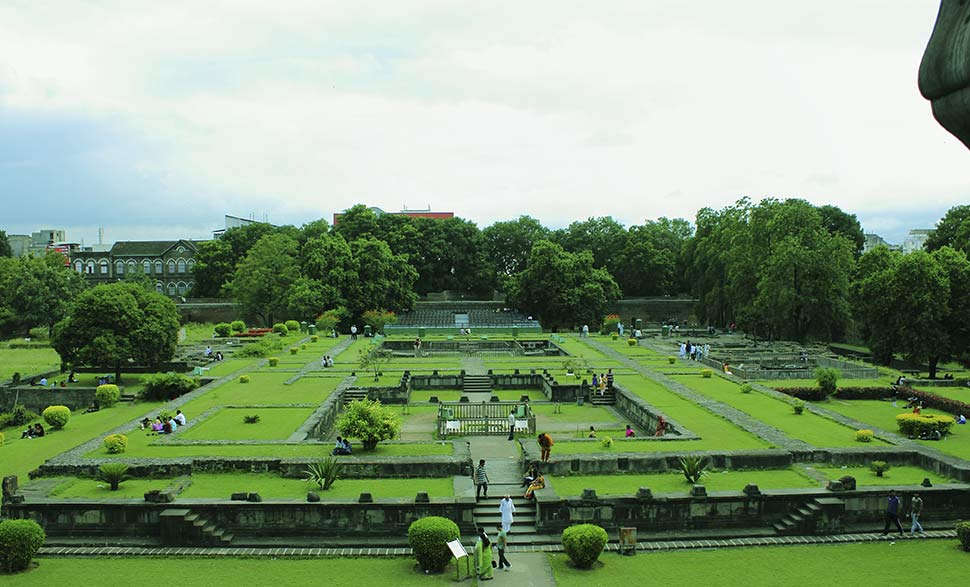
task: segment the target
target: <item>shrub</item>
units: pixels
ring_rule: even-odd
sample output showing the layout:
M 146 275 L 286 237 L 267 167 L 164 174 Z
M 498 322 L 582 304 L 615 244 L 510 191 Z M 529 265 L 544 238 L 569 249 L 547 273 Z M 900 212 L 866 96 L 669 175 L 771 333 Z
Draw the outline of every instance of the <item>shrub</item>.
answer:
M 128 469 L 128 465 L 123 463 L 105 463 L 100 466 L 97 475 L 98 480 L 109 484 L 111 491 L 118 490 L 120 483 L 130 478 L 127 474 Z
M 564 550 L 574 565 L 579 568 L 589 568 L 596 562 L 608 540 L 607 532 L 599 526 L 592 524 L 581 524 L 567 527 L 562 534 L 562 543 Z
M 3 446 L 4 442 L 4 435 L 1 431 L 0 433 L 0 446 Z
M 101 384 L 96 389 L 95 397 L 100 407 L 110 407 L 119 401 L 120 397 L 120 391 L 117 385 L 113 384 Z
M 440 572 L 448 565 L 452 557 L 446 543 L 460 538 L 459 527 L 451 520 L 443 517 L 429 516 L 418 519 L 410 524 L 408 531 L 408 542 L 416 559 L 423 570 L 433 572 Z
M 616 314 L 612 314 L 605 316 L 600 329 L 600 334 L 607 335 L 618 331 L 618 325 L 620 321 L 620 317 Z
M 961 401 L 936 395 L 930 392 L 912 389 L 907 389 L 905 393 L 909 396 L 918 398 L 925 407 L 938 409 L 955 415 L 966 414 L 970 413 L 970 403 L 962 402 Z
M 335 329 L 342 320 L 348 317 L 349 313 L 344 307 L 338 307 L 338 308 L 327 311 L 317 318 L 316 323 L 317 328 L 325 333 L 329 333 L 331 329 Z
M 375 334 L 383 331 L 384 327 L 389 324 L 395 324 L 397 321 L 397 317 L 394 312 L 382 309 L 376 310 L 368 310 L 362 313 L 361 318 L 365 324 L 371 326 L 372 330 Z
M 943 435 L 948 434 L 950 429 L 954 422 L 950 416 L 923 414 L 905 413 L 896 416 L 897 425 L 900 433 L 909 437 L 918 437 L 925 434 L 932 434 L 936 429 Z
M 250 377 L 247 375 L 243 375 L 239 376 L 238 381 L 241 384 L 248 384 L 250 381 Z
M 819 387 L 825 396 L 830 395 L 836 391 L 838 379 L 840 374 L 839 370 L 834 368 L 819 367 L 815 369 L 813 373 L 815 377 Z
M 674 356 L 668 356 L 667 358 L 668 364 L 672 364 L 671 365 L 675 364 L 676 360 L 676 357 Z
M 613 445 L 613 441 L 612 437 L 607 436 L 601 439 L 601 445 L 605 448 L 610 449 Z
M 861 429 L 856 431 L 855 438 L 856 441 L 861 442 L 868 443 L 872 441 L 874 437 L 874 432 L 871 430 L 865 429 Z
M 959 521 L 956 525 L 957 536 L 964 551 L 970 552 L 970 522 L 966 521 Z
M 309 464 L 305 472 L 307 482 L 314 483 L 322 490 L 328 490 L 338 478 L 342 471 L 343 463 L 333 457 L 327 457 L 319 462 Z
M 215 333 L 218 337 L 226 337 L 230 336 L 232 329 L 229 323 L 222 322 L 215 325 L 213 329 Z
M 285 334 L 284 335 L 288 333 L 288 327 L 283 323 L 275 323 L 272 328 L 273 333 Z
M 268 360 L 268 364 L 270 367 L 274 367 L 278 366 L 279 362 L 279 358 L 277 357 L 270 357 Z
M 835 396 L 840 399 L 852 400 L 855 399 L 881 399 L 894 396 L 895 392 L 890 387 L 841 387 L 836 390 Z
M 821 401 L 825 399 L 825 395 L 818 387 L 793 387 L 791 388 L 775 388 L 775 390 L 795 398 L 805 401 Z
M 103 445 L 109 454 L 119 454 L 125 452 L 128 442 L 127 436 L 120 434 L 112 434 L 105 437 L 103 441 Z
M 71 410 L 65 406 L 59 405 L 54 406 L 50 406 L 43 410 L 42 415 L 45 421 L 54 429 L 62 429 L 67 423 L 71 416 Z
M 319 341 L 319 336 L 317 335 L 312 335 L 310 338 L 311 343 L 315 343 Z
M 293 355 L 297 354 L 297 353 L 299 349 L 295 347 L 290 347 L 289 350 L 290 354 Z
M 704 474 L 704 470 L 708 463 L 706 457 L 694 456 L 684 456 L 679 458 L 678 465 L 686 479 L 689 483 L 696 484 Z
M 16 405 L 12 411 L 8 412 L 0 413 L 0 428 L 18 426 L 23 426 L 38 418 L 38 414 L 26 409 L 23 405 Z
M 710 369 L 703 369 L 701 372 L 701 376 L 704 378 L 711 378 L 714 372 Z
M 741 385 L 740 389 L 741 393 L 746 394 L 751 394 L 754 389 L 750 384 L 746 383 L 745 383 Z
M 627 341 L 628 346 L 637 346 L 637 339 L 630 337 L 632 338 L 628 338 Z
M 794 414 L 798 415 L 802 414 L 805 408 L 805 402 L 795 399 L 791 403 Z
M 259 423 L 260 417 L 257 413 L 252 415 L 245 415 L 243 418 L 243 422 L 247 424 L 254 424 Z
M 364 450 L 373 450 L 379 441 L 393 439 L 398 434 L 401 425 L 400 420 L 396 412 L 386 407 L 378 401 L 365 399 L 351 402 L 337 418 L 336 426 L 343 436 L 361 439 Z
M 870 464 L 870 469 L 875 473 L 877 477 L 883 477 L 883 473 L 889 470 L 891 467 L 887 462 L 883 461 L 872 461 Z
M 615 340 L 614 341 L 618 340 L 619 336 L 620 335 L 616 332 L 614 332 L 609 336 L 611 336 L 611 340 Z
M 230 328 L 233 333 L 241 333 L 246 331 L 246 325 L 244 321 L 240 320 L 235 320 L 230 323 Z
M 11 519 L 0 522 L 0 563 L 6 573 L 22 571 L 27 569 L 33 557 L 46 539 L 45 532 L 39 524 L 32 520 L 17 520 Z
M 300 331 L 300 323 L 295 320 L 287 320 L 284 324 L 289 332 L 293 332 Z
M 166 401 L 174 399 L 191 391 L 196 388 L 198 382 L 187 376 L 169 371 L 168 373 L 149 375 L 142 378 L 143 389 L 141 393 L 141 397 L 146 400 L 153 401 Z

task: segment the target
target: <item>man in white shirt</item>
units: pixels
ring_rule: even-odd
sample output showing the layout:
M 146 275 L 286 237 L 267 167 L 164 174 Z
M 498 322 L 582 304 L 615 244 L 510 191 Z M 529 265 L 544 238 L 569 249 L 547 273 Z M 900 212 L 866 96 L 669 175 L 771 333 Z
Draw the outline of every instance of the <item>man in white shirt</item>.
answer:
M 515 423 L 516 421 L 515 413 L 515 409 L 512 409 L 508 417 L 509 429 L 509 433 L 508 440 L 510 441 L 514 440 Z
M 357 329 L 356 325 L 352 325 L 350 331 L 352 340 L 357 340 Z
M 175 420 L 179 426 L 185 426 L 187 421 L 185 415 L 180 411 L 182 410 L 177 410 L 177 412 L 175 416 Z

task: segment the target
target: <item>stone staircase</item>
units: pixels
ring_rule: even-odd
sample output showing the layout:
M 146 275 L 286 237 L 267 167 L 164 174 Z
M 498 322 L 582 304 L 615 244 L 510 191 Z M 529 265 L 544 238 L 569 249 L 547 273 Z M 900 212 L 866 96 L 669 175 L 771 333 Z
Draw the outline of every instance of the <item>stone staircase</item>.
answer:
M 490 376 L 486 375 L 470 375 L 466 374 L 463 378 L 463 392 L 467 394 L 470 393 L 491 393 L 492 389 L 492 381 Z
M 342 405 L 345 406 L 351 402 L 354 401 L 365 399 L 367 398 L 367 391 L 360 389 L 349 389 L 343 391 L 342 398 Z
M 845 501 L 839 498 L 817 498 L 797 508 L 772 526 L 779 535 L 808 535 L 822 533 L 834 533 L 840 530 L 840 519 L 845 510 Z
M 508 537 L 508 544 L 513 545 L 533 544 L 537 542 L 536 517 L 536 509 L 534 503 L 521 497 L 525 490 L 519 484 L 509 487 L 505 484 L 489 484 L 490 496 L 480 500 L 474 510 L 475 523 L 477 527 L 484 527 L 489 536 L 494 537 L 498 532 L 497 528 L 501 521 L 501 515 L 499 509 L 500 502 L 506 491 L 511 494 L 515 510 L 513 521 Z
M 207 546 L 226 547 L 232 545 L 233 535 L 205 517 L 188 509 L 179 509 L 173 508 L 164 510 L 159 515 L 163 544 L 187 546 Z
M 616 399 L 615 391 L 612 389 L 606 389 L 601 396 L 598 391 L 590 390 L 590 403 L 597 406 L 606 405 L 615 405 Z

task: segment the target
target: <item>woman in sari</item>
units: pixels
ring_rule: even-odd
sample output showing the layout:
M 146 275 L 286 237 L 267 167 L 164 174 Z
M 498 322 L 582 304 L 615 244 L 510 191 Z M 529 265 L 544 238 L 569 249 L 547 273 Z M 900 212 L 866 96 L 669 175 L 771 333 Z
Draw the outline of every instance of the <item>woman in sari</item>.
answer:
M 493 578 L 492 554 L 491 543 L 484 529 L 480 527 L 478 540 L 476 542 L 474 552 L 478 575 L 481 580 L 489 580 Z

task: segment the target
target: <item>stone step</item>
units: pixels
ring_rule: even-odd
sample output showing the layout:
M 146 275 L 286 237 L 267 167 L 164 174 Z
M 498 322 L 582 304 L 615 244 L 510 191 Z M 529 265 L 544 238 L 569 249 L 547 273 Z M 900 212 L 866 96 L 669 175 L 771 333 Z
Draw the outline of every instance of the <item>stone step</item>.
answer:
M 516 505 L 514 517 L 534 517 L 536 512 L 535 507 L 523 506 Z M 498 507 L 475 507 L 473 513 L 476 517 L 481 516 L 498 515 Z

